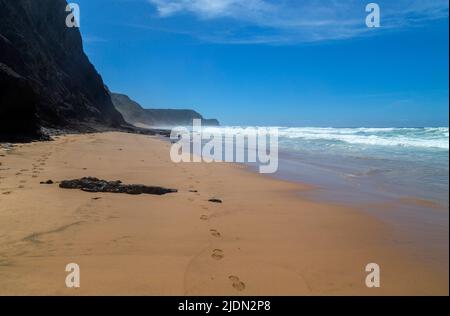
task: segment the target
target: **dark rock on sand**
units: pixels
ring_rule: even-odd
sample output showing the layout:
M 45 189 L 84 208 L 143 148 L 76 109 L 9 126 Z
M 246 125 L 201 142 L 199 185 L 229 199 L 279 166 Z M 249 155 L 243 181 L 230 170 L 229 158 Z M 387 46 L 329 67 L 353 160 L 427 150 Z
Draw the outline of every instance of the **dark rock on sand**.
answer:
M 222 203 L 222 200 L 214 198 L 210 199 L 207 201 L 214 203 Z
M 53 184 L 55 183 L 51 180 L 46 180 L 48 181 L 43 181 L 39 183 L 41 184 Z
M 87 192 L 97 192 L 118 193 L 122 193 L 135 195 L 144 194 L 163 195 L 169 193 L 174 193 L 178 191 L 174 189 L 170 189 L 154 186 L 147 186 L 138 184 L 126 185 L 119 181 L 111 181 L 101 180 L 97 178 L 91 177 L 84 177 L 84 178 L 72 180 L 65 180 L 60 183 L 59 187 L 66 189 L 80 189 Z

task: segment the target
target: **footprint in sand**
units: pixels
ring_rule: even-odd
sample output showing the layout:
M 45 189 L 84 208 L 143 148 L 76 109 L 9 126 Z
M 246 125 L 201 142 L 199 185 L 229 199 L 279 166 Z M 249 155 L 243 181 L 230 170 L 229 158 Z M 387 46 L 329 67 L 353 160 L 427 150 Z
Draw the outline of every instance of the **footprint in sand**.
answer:
M 216 260 L 220 260 L 224 258 L 224 254 L 223 250 L 219 249 L 214 249 L 211 255 L 212 258 Z
M 8 267 L 12 266 L 12 262 L 5 259 L 0 259 L 0 267 Z
M 228 277 L 230 278 L 229 279 L 232 283 L 232 287 L 238 291 L 243 291 L 246 287 L 245 283 L 241 281 L 240 281 L 239 277 L 232 275 Z
M 209 219 L 210 218 L 206 215 L 201 215 L 200 219 L 205 221 Z
M 221 237 L 221 234 L 215 229 L 210 229 L 210 232 L 212 236 L 219 238 Z

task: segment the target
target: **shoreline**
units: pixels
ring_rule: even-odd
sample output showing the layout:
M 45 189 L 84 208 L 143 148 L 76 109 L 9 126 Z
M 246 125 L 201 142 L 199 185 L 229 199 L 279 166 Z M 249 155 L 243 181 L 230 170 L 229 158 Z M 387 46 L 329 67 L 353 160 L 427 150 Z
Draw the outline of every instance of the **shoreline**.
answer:
M 172 164 L 168 154 L 169 142 L 150 136 L 110 132 L 99 134 L 60 136 L 54 142 L 21 144 L 0 159 L 0 217 L 0 231 L 4 232 L 0 237 L 0 294 L 44 294 L 71 295 L 75 294 L 210 295 L 326 295 L 359 294 L 363 295 L 448 294 L 448 268 L 445 277 L 422 258 L 416 258 L 406 253 L 387 225 L 376 218 L 353 208 L 307 200 L 299 195 L 310 187 L 255 174 L 244 166 L 224 164 Z M 54 185 L 39 185 L 40 181 L 74 179 L 83 176 L 96 176 L 103 179 L 170 187 L 180 190 L 176 194 L 163 197 L 65 191 Z M 76 290 L 64 288 L 65 264 L 71 262 L 80 263 L 82 278 L 81 288 Z M 382 270 L 382 288 L 370 289 L 365 286 L 365 264 L 378 262 Z M 223 199 L 223 204 L 214 204 L 207 201 L 213 197 Z
M 398 242 L 402 244 L 406 251 L 419 258 L 425 256 L 430 257 L 422 260 L 432 262 L 435 267 L 442 271 L 448 270 L 449 257 L 448 252 L 448 240 L 449 234 L 448 225 L 449 221 L 448 210 L 448 199 L 435 199 L 431 197 L 423 198 L 410 191 L 395 187 L 391 187 L 392 191 L 383 192 L 379 190 L 374 191 L 377 185 L 382 185 L 382 180 L 370 178 L 366 183 L 359 181 L 360 187 L 354 184 L 354 179 L 346 177 L 339 178 L 334 174 L 335 170 L 327 170 L 323 171 L 305 162 L 293 166 L 299 169 L 307 169 L 313 167 L 312 172 L 306 171 L 288 173 L 289 168 L 272 176 L 277 179 L 300 182 L 301 174 L 305 174 L 305 178 L 313 182 L 312 186 L 317 189 L 306 192 L 302 192 L 300 196 L 318 202 L 332 203 L 344 207 L 355 208 L 362 212 L 369 214 L 386 223 L 393 231 Z M 292 153 L 287 153 L 289 159 L 285 160 L 286 153 L 280 152 L 280 167 L 285 163 L 292 163 Z M 327 180 L 327 176 L 332 176 L 331 180 Z M 313 178 L 320 176 L 318 180 Z

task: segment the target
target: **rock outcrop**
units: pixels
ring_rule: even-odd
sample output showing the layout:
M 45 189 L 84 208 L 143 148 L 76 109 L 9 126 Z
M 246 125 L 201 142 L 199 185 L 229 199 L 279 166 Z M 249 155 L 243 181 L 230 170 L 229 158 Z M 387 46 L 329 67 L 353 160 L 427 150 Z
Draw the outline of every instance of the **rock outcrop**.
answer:
M 201 119 L 204 126 L 219 126 L 219 122 L 215 119 L 204 119 L 202 115 L 193 110 L 171 109 L 145 109 L 139 104 L 125 95 L 116 93 L 111 93 L 111 97 L 114 105 L 128 123 L 140 126 L 162 127 L 179 126 L 191 126 L 193 119 Z
M 107 128 L 117 128 L 126 123 L 121 115 L 115 108 L 101 77 L 83 52 L 82 40 L 78 28 L 68 28 L 65 23 L 67 15 L 65 0 L 0 0 L 0 140 L 38 138 L 41 134 L 41 127 L 56 128 L 78 131 L 101 130 Z

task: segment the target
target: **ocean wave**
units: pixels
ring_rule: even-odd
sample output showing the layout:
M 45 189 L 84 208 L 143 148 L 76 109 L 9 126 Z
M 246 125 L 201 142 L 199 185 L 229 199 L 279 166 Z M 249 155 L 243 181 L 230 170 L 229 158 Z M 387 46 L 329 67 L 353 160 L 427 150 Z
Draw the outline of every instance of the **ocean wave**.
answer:
M 297 139 L 302 140 L 309 140 L 338 141 L 350 144 L 386 146 L 413 147 L 449 149 L 449 132 L 448 128 L 439 127 L 435 128 L 283 128 L 279 130 L 280 139 L 284 137 L 293 140 Z
M 449 127 L 443 127 L 407 128 L 368 128 L 364 127 L 354 128 L 311 127 L 310 127 L 277 127 L 281 143 L 288 141 L 291 143 L 297 141 L 318 141 L 334 143 L 339 142 L 351 145 L 386 146 L 426 148 L 449 149 Z M 229 127 L 218 127 L 206 128 L 205 130 L 212 133 L 225 133 L 228 135 L 240 135 L 248 127 L 244 126 L 233 126 Z M 250 127 L 246 132 L 256 131 L 256 127 Z

